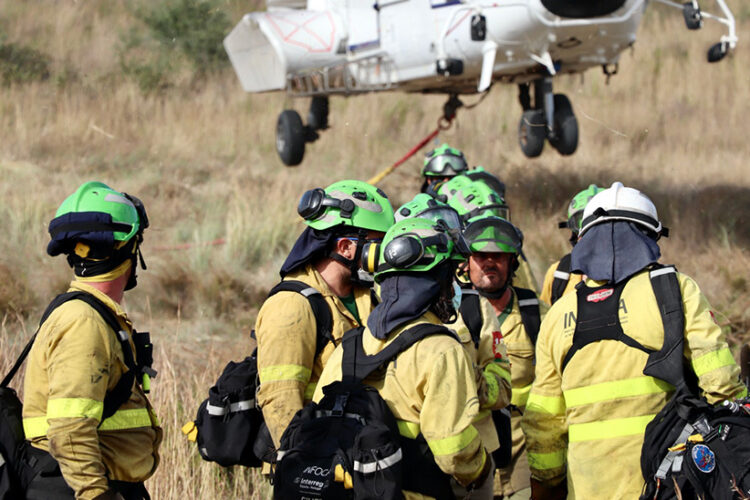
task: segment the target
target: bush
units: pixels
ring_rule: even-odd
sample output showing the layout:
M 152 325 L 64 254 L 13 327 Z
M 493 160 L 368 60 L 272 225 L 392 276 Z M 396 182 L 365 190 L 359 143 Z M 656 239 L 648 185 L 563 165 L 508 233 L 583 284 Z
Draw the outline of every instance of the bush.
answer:
M 225 13 L 217 8 L 214 0 L 172 0 L 161 4 L 157 4 L 148 11 L 139 11 L 138 16 L 148 27 L 153 38 L 160 42 L 162 46 L 172 50 L 179 50 L 191 63 L 199 74 L 214 71 L 226 65 L 228 59 L 222 44 L 223 38 L 231 26 Z
M 14 83 L 21 84 L 36 80 L 44 80 L 50 77 L 50 58 L 43 53 L 31 48 L 12 43 L 0 44 L 0 79 L 5 87 Z

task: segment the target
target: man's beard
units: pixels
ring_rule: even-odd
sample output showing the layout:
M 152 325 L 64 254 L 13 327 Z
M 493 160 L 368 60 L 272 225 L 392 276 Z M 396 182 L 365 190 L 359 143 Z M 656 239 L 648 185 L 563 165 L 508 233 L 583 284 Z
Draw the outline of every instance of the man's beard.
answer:
M 502 297 L 505 293 L 508 287 L 511 283 L 510 277 L 506 276 L 505 280 L 503 281 L 502 285 L 498 286 L 480 287 L 472 283 L 479 294 L 489 299 L 498 299 Z

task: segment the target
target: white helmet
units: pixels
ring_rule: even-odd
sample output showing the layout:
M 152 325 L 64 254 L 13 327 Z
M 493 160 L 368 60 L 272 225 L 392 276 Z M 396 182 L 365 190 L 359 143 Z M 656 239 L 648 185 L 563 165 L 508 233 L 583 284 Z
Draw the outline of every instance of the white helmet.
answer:
M 668 235 L 668 228 L 664 227 L 659 220 L 656 208 L 651 200 L 644 194 L 637 189 L 626 187 L 620 182 L 614 182 L 611 187 L 602 191 L 594 196 L 585 207 L 579 237 L 583 235 L 590 227 L 603 222 L 617 220 L 629 221 L 638 224 L 652 232 L 658 237 Z

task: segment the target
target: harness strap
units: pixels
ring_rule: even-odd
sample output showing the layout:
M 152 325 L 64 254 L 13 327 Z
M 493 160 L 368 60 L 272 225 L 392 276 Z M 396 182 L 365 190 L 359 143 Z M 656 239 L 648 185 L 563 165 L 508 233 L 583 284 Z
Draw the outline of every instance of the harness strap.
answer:
M 298 293 L 304 296 L 309 302 L 314 316 L 316 320 L 316 347 L 315 356 L 317 357 L 323 350 L 329 342 L 335 342 L 332 334 L 333 322 L 330 308 L 325 299 L 319 291 L 313 287 L 301 281 L 295 280 L 283 280 L 272 288 L 268 295 L 270 297 L 281 291 L 289 291 Z
M 522 288 L 512 287 L 517 297 L 522 321 L 526 332 L 535 347 L 541 323 L 541 318 L 539 306 L 539 299 L 534 291 Z
M 561 258 L 555 271 L 552 285 L 551 302 L 553 305 L 559 298 L 563 296 L 565 290 L 570 279 L 571 263 L 571 252 Z
M 477 349 L 479 345 L 482 325 L 482 318 L 479 294 L 475 289 L 462 289 L 462 298 L 459 312 L 470 333 L 473 343 Z

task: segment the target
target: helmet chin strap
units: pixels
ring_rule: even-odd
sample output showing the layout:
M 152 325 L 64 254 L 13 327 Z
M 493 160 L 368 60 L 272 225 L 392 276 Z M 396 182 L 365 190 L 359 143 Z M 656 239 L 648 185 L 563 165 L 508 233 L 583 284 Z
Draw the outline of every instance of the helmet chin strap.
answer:
M 374 282 L 373 280 L 369 280 L 362 276 L 360 276 L 361 266 L 360 267 L 362 253 L 367 235 L 367 231 L 363 229 L 359 229 L 357 233 L 357 241 L 354 259 L 349 259 L 340 254 L 334 249 L 329 255 L 330 258 L 346 266 L 350 271 L 350 281 L 355 285 L 368 288 L 372 286 Z

